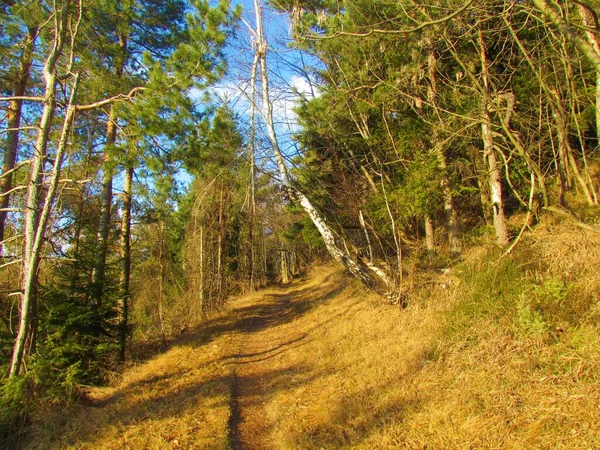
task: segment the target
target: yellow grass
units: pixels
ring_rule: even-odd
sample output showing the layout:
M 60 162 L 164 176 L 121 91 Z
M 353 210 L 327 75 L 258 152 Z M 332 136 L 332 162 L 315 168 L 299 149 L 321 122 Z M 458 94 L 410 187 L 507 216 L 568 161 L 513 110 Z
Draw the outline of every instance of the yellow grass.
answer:
M 461 304 L 476 294 L 473 286 L 464 282 L 446 289 L 433 281 L 414 293 L 407 309 L 384 304 L 334 267 L 320 267 L 291 285 L 276 287 L 231 302 L 228 310 L 183 337 L 168 352 L 127 371 L 121 383 L 110 389 L 94 389 L 91 404 L 43 414 L 33 426 L 29 448 L 50 449 L 173 449 L 247 448 L 252 449 L 505 449 L 600 448 L 600 331 L 598 325 L 598 276 L 594 276 L 600 257 L 596 239 L 557 225 L 551 230 L 542 227 L 521 251 L 545 257 L 542 266 L 531 270 L 531 279 L 541 276 L 571 277 L 575 293 L 589 296 L 583 322 L 536 334 L 516 325 L 518 304 L 508 306 L 500 318 L 474 312 L 459 328 L 454 326 Z M 468 254 L 461 271 L 476 270 L 485 262 L 487 252 L 478 250 Z M 569 238 L 555 248 L 547 243 L 553 233 L 566 233 Z M 577 286 L 576 275 L 582 275 L 586 285 Z M 529 286 L 516 284 L 526 295 Z

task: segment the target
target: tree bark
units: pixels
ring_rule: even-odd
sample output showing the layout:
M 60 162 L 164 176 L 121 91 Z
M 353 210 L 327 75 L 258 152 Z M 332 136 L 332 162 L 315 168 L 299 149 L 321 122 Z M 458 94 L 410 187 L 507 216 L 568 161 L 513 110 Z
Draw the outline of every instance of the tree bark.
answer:
M 596 107 L 595 114 L 596 130 L 597 138 L 600 142 L 600 71 L 596 70 L 596 84 L 595 101 Z M 581 4 L 576 2 L 577 7 L 582 19 L 584 25 L 589 28 L 595 28 L 595 22 L 593 14 L 588 8 Z M 586 38 L 596 54 L 600 55 L 600 43 L 596 34 L 590 31 L 586 31 Z
M 10 196 L 9 192 L 12 188 L 13 170 L 15 167 L 18 151 L 21 119 L 22 115 L 22 100 L 16 99 L 10 101 L 7 113 L 7 135 L 2 166 L 2 175 L 0 178 L 0 257 L 3 252 L 3 242 L 5 238 L 5 226 L 7 214 L 5 210 L 10 205 Z M 30 27 L 24 43 L 24 50 L 22 55 L 18 72 L 14 84 L 12 95 L 15 97 L 20 97 L 24 96 L 29 79 L 36 39 L 38 30 L 37 27 Z
M 125 176 L 123 192 L 123 202 L 121 218 L 121 253 L 122 263 L 120 284 L 121 286 L 121 314 L 119 328 L 119 358 L 124 363 L 126 355 L 126 344 L 128 332 L 128 322 L 130 294 L 131 256 L 131 244 L 130 240 L 131 232 L 132 185 L 133 184 L 134 168 L 129 166 L 125 172 Z
M 220 307 L 222 301 L 223 279 L 223 242 L 225 229 L 224 216 L 224 197 L 223 193 L 224 187 L 222 182 L 219 195 L 218 214 L 217 249 L 217 267 L 216 271 L 217 287 L 217 307 Z
M 502 247 L 507 246 L 509 242 L 508 232 L 504 210 L 502 186 L 500 170 L 498 165 L 497 156 L 490 123 L 490 117 L 487 109 L 488 103 L 485 98 L 482 101 L 482 121 L 481 125 L 484 150 L 484 157 L 488 163 L 491 199 L 493 214 L 493 221 L 496 234 L 496 240 L 498 245 Z M 478 30 L 478 37 L 480 50 L 481 70 L 483 80 L 483 84 L 487 94 L 489 94 L 489 78 L 486 49 L 481 30 Z
M 436 255 L 435 242 L 434 228 L 432 220 L 430 216 L 426 215 L 424 219 L 425 228 L 426 244 L 427 253 L 429 262 L 432 263 L 435 256 Z
M 289 264 L 289 254 L 288 250 L 282 249 L 279 250 L 280 268 L 280 273 L 281 283 L 286 284 L 290 282 L 291 276 Z
M 255 54 L 251 69 L 251 75 L 250 86 L 251 90 L 250 115 L 250 193 L 249 220 L 248 226 L 249 238 L 249 248 L 250 246 L 249 259 L 250 266 L 249 275 L 249 286 L 251 295 L 255 290 L 255 275 L 256 267 L 254 228 L 256 216 L 255 181 L 255 142 L 256 138 L 255 117 L 255 105 L 254 101 L 256 94 L 256 75 L 258 63 L 258 53 Z
M 107 148 L 104 155 L 104 164 L 101 193 L 100 198 L 100 216 L 96 240 L 95 262 L 92 277 L 92 287 L 93 305 L 97 307 L 101 305 L 104 291 L 106 264 L 112 207 L 113 187 L 113 170 L 110 164 L 110 156 Z M 114 106 L 111 105 L 107 126 L 105 147 L 113 146 L 116 141 L 116 116 Z
M 376 282 L 367 270 L 339 248 L 336 243 L 333 233 L 319 212 L 312 204 L 305 194 L 292 185 L 284 158 L 279 146 L 275 129 L 269 93 L 268 76 L 266 63 L 267 43 L 263 37 L 262 11 L 258 0 L 254 0 L 256 20 L 256 51 L 258 55 L 261 70 L 263 115 L 279 173 L 281 184 L 285 194 L 301 206 L 309 216 L 321 235 L 328 251 L 334 260 L 346 267 L 352 274 L 370 289 L 378 291 Z M 388 282 L 380 277 L 381 281 L 389 288 L 391 287 Z
M 161 343 L 164 350 L 167 346 L 166 329 L 165 324 L 163 307 L 164 301 L 164 285 L 165 279 L 164 248 L 164 220 L 160 218 L 159 227 L 159 245 L 158 252 L 159 274 L 159 287 L 157 309 L 158 320 L 161 337 Z
M 99 223 L 96 240 L 96 259 L 92 275 L 92 291 L 94 307 L 99 307 L 102 303 L 102 299 L 104 292 L 107 252 L 108 252 L 108 240 L 110 232 L 110 223 L 112 206 L 113 188 L 113 168 L 111 164 L 110 147 L 114 145 L 116 141 L 117 129 L 117 120 L 115 106 L 111 104 L 107 122 L 107 127 L 105 144 L 104 161 L 101 196 L 100 195 L 101 207 Z M 121 52 L 115 59 L 117 62 L 115 73 L 116 78 L 122 78 L 127 58 L 127 46 L 128 38 L 124 35 L 120 35 L 119 40 L 119 51 Z
M 42 190 L 43 172 L 47 149 L 48 140 L 55 108 L 56 84 L 56 65 L 64 46 L 66 31 L 67 14 L 64 10 L 55 20 L 55 38 L 43 68 L 43 74 L 45 85 L 43 108 L 29 174 L 25 216 L 24 233 L 21 305 L 19 327 L 14 345 L 9 373 L 10 377 L 17 376 L 20 372 L 28 337 L 31 333 L 31 323 L 36 314 L 36 301 L 35 294 L 37 286 L 37 274 L 44 230 L 39 227 L 43 212 L 40 208 L 40 198 Z M 68 123 L 65 117 L 65 124 Z
M 55 66 L 46 67 L 50 70 L 45 69 L 47 94 L 43 113 L 30 175 L 25 223 L 25 238 L 23 260 L 21 307 L 21 312 L 19 328 L 13 349 L 10 371 L 10 377 L 19 375 L 28 339 L 32 345 L 36 330 L 34 325 L 37 318 L 37 301 L 36 297 L 38 282 L 38 272 L 46 229 L 50 218 L 62 167 L 63 158 L 67 147 L 76 112 L 73 102 L 78 89 L 79 75 L 75 76 L 67 109 L 54 161 L 54 165 L 47 190 L 42 203 L 40 198 L 42 185 L 42 174 L 55 101 L 56 75 Z
M 368 230 L 367 231 L 366 225 L 362 211 L 363 210 L 359 210 L 359 221 L 364 233 L 366 242 L 367 244 L 369 259 L 369 264 L 373 264 L 374 260 L 373 259 L 373 253 L 372 246 Z

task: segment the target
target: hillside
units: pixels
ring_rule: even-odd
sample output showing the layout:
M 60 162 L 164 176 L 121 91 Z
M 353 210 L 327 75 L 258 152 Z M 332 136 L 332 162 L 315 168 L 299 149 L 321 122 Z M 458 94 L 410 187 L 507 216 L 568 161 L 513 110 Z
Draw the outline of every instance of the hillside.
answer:
M 600 249 L 598 235 L 550 221 L 525 238 L 516 255 L 500 259 L 493 248 L 475 247 L 450 274 L 419 276 L 406 309 L 384 303 L 333 266 L 318 267 L 288 285 L 275 286 L 230 302 L 223 312 L 178 338 L 166 352 L 128 369 L 116 387 L 90 390 L 88 403 L 42 412 L 32 426 L 26 448 L 35 449 L 231 449 L 547 448 L 596 448 L 600 446 L 600 383 L 599 282 L 596 270 Z

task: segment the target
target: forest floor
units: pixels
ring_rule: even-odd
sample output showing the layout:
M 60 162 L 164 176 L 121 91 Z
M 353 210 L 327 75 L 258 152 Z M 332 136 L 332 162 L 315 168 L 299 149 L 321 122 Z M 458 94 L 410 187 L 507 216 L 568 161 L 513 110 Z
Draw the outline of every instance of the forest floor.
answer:
M 531 285 L 531 267 L 525 274 L 522 261 L 498 260 L 491 269 L 482 262 L 490 257 L 482 248 L 471 253 L 455 275 L 433 275 L 416 280 L 424 288 L 415 292 L 405 310 L 382 302 L 334 266 L 317 267 L 289 285 L 272 287 L 231 301 L 223 312 L 177 338 L 166 352 L 129 368 L 115 387 L 91 389 L 88 402 L 40 412 L 30 428 L 26 449 L 385 449 L 600 448 L 600 287 L 595 266 L 579 270 L 575 259 L 588 266 L 590 258 L 600 260 L 599 240 L 567 228 L 560 241 L 576 250 L 552 247 L 563 265 L 572 253 L 569 270 L 578 270 L 583 284 L 568 288 L 579 298 L 586 298 L 585 320 L 554 322 L 531 308 L 543 301 L 546 313 L 552 300 L 564 307 L 567 294 L 553 278 Z M 523 252 L 529 258 L 534 250 L 550 261 L 551 257 L 539 239 Z M 558 233 L 555 226 L 539 233 Z

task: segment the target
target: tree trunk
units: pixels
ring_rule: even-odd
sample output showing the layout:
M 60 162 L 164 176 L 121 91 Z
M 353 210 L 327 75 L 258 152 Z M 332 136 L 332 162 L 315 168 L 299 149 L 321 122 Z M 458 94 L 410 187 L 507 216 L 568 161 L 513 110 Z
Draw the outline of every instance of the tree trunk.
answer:
M 373 252 L 369 234 L 366 225 L 362 211 L 363 210 L 359 210 L 359 221 L 365 235 L 365 239 L 367 244 L 369 259 L 369 264 L 373 264 L 374 260 L 373 259 Z
M 600 54 L 595 47 L 578 34 L 578 32 L 568 24 L 562 16 L 545 0 L 533 0 L 534 5 L 546 16 L 571 43 L 577 47 L 592 66 L 597 73 L 600 73 Z
M 288 251 L 284 249 L 279 249 L 280 269 L 280 275 L 281 283 L 285 284 L 289 283 L 291 278 L 288 257 Z
M 249 281 L 250 293 L 253 294 L 255 287 L 255 269 L 255 255 L 254 223 L 256 216 L 255 181 L 255 142 L 256 138 L 255 117 L 255 105 L 254 101 L 256 94 L 256 75 L 258 63 L 258 53 L 254 55 L 254 59 L 252 64 L 250 86 L 251 90 L 250 115 L 250 192 L 249 219 L 248 229 L 249 233 L 249 248 L 250 246 L 249 259 L 250 266 Z
M 113 170 L 110 164 L 110 157 L 109 152 L 105 150 L 101 193 L 100 198 L 100 217 L 96 240 L 95 264 L 92 275 L 92 288 L 93 304 L 97 307 L 101 305 L 104 291 L 106 264 L 112 205 L 113 187 Z M 116 141 L 116 133 L 117 129 L 115 109 L 111 104 L 111 107 L 108 119 L 105 147 L 111 147 Z
M 164 220 L 160 218 L 159 227 L 159 246 L 158 251 L 159 273 L 159 283 L 157 311 L 159 325 L 159 329 L 161 334 L 161 342 L 163 349 L 166 349 L 167 345 L 166 331 L 163 308 L 164 300 L 164 287 L 165 275 L 164 252 Z
M 268 76 L 266 63 L 267 43 L 263 37 L 262 11 L 258 0 L 254 0 L 256 20 L 256 51 L 258 55 L 261 71 L 263 108 L 263 116 L 267 128 L 269 140 L 272 146 L 281 181 L 282 187 L 287 196 L 298 203 L 309 216 L 321 235 L 328 251 L 334 260 L 346 267 L 353 275 L 371 289 L 377 291 L 377 284 L 368 271 L 352 259 L 349 255 L 345 253 L 337 246 L 333 233 L 321 215 L 306 196 L 295 187 L 291 183 L 285 161 L 279 147 L 273 119 L 272 108 L 269 95 Z M 380 278 L 387 288 L 391 287 L 385 280 Z
M 222 183 L 221 185 L 218 210 L 218 224 L 217 247 L 217 267 L 216 271 L 217 287 L 217 308 L 220 307 L 222 300 L 223 276 L 222 260 L 224 231 L 225 230 L 224 217 L 224 198 L 223 191 L 224 187 Z
M 92 294 L 95 307 L 101 306 L 103 299 L 105 280 L 107 253 L 108 251 L 108 240 L 110 232 L 110 225 L 113 191 L 113 168 L 111 164 L 110 148 L 115 144 L 117 132 L 117 120 L 115 106 L 111 104 L 108 118 L 105 144 L 103 177 L 102 182 L 100 216 L 96 242 L 96 259 L 92 275 Z M 115 58 L 116 64 L 115 77 L 122 78 L 123 73 L 127 59 L 127 49 L 128 37 L 124 35 L 119 35 L 119 49 L 122 53 Z
M 508 245 L 509 241 L 508 232 L 504 210 L 502 186 L 500 170 L 498 165 L 497 156 L 490 123 L 490 117 L 487 109 L 488 103 L 486 99 L 482 99 L 482 121 L 481 125 L 484 150 L 484 159 L 487 159 L 488 164 L 491 199 L 493 215 L 493 221 L 496 234 L 496 240 L 498 245 L 503 247 Z M 483 80 L 483 84 L 487 94 L 489 94 L 489 78 L 486 49 L 481 30 L 479 30 L 478 37 L 480 49 L 481 71 Z
M 502 187 L 501 176 L 497 161 L 497 157 L 490 126 L 488 122 L 490 117 L 484 109 L 483 117 L 484 121 L 481 126 L 482 128 L 482 136 L 484 147 L 484 156 L 488 160 L 489 178 L 493 218 L 493 222 L 496 234 L 496 240 L 498 245 L 502 247 L 508 245 L 509 241 L 508 232 L 504 210 Z
M 596 83 L 595 100 L 596 108 L 595 112 L 596 132 L 598 141 L 600 141 L 600 71 L 596 70 Z M 584 25 L 589 28 L 595 28 L 595 22 L 594 13 L 585 6 L 579 3 L 575 3 L 581 16 Z M 592 47 L 596 54 L 600 55 L 600 43 L 596 34 L 590 31 L 586 31 L 586 36 L 589 43 Z
M 42 188 L 43 172 L 49 133 L 55 106 L 56 75 L 55 64 L 62 47 L 57 45 L 45 65 L 44 72 L 46 84 L 46 96 L 32 164 L 28 188 L 27 207 L 25 218 L 22 284 L 21 306 L 19 327 L 15 341 L 9 374 L 12 377 L 18 375 L 20 371 L 28 338 L 31 345 L 36 334 L 35 324 L 37 317 L 37 301 L 36 297 L 38 281 L 38 272 L 46 229 L 52 210 L 61 171 L 63 159 L 74 120 L 76 110 L 73 102 L 78 89 L 79 75 L 75 76 L 67 109 L 54 161 L 54 165 L 47 190 L 42 203 L 40 197 Z
M 439 132 L 438 128 L 434 124 L 433 131 L 433 150 L 437 157 L 441 175 L 440 186 L 442 189 L 444 200 L 444 209 L 446 217 L 446 224 L 448 236 L 448 240 L 452 254 L 459 254 L 461 250 L 461 246 L 458 223 L 458 216 L 455 208 L 451 185 L 448 173 L 446 158 L 443 150 L 440 146 Z M 437 116 L 436 104 L 438 92 L 437 91 L 437 59 L 433 49 L 429 52 L 428 63 L 428 72 L 430 83 L 428 87 L 428 99 L 435 111 Z M 428 220 L 433 237 L 433 229 L 430 217 L 426 217 L 426 231 Z M 435 251 L 434 247 L 429 247 L 428 243 L 428 251 L 431 259 L 431 250 Z M 441 118 L 438 126 L 442 125 Z
M 31 318 L 35 316 L 36 309 L 36 301 L 35 294 L 37 286 L 37 274 L 39 262 L 39 251 L 41 251 L 41 241 L 36 242 L 37 238 L 41 239 L 44 235 L 39 233 L 39 226 L 42 213 L 40 209 L 40 198 L 42 187 L 43 172 L 49 135 L 55 108 L 56 84 L 56 64 L 63 48 L 66 31 L 67 15 L 65 11 L 57 22 L 56 36 L 51 50 L 44 64 L 43 73 L 45 85 L 43 108 L 32 160 L 30 170 L 27 193 L 24 232 L 21 305 L 19 327 L 14 345 L 9 373 L 10 377 L 17 376 L 20 372 L 28 337 L 31 333 Z
M 204 235 L 203 237 L 204 231 L 204 227 L 201 223 L 200 228 L 200 249 L 199 247 L 200 255 L 199 280 L 198 293 L 198 300 L 200 304 L 200 309 L 201 313 L 204 312 L 205 307 L 204 303 L 204 293 L 205 289 L 204 282 Z
M 425 229 L 426 242 L 426 246 L 428 257 L 429 262 L 432 263 L 434 258 L 436 254 L 435 243 L 434 228 L 432 220 L 430 216 L 426 215 L 424 219 Z
M 134 172 L 133 167 L 128 167 L 125 172 L 125 176 L 123 192 L 123 202 L 121 218 L 121 252 L 122 264 L 120 284 L 121 286 L 121 314 L 119 328 L 119 358 L 121 362 L 125 361 L 126 351 L 126 343 L 128 331 L 128 321 L 130 294 L 131 254 L 130 248 L 131 222 L 132 192 L 132 187 Z
M 7 214 L 6 208 L 8 208 L 10 201 L 10 196 L 9 192 L 12 188 L 13 170 L 16 164 L 19 142 L 20 127 L 22 112 L 22 100 L 17 99 L 10 101 L 7 113 L 7 135 L 2 166 L 2 175 L 0 178 L 0 257 L 3 252 L 3 242 L 5 238 L 5 226 Z M 35 41 L 38 31 L 37 27 L 30 27 L 25 39 L 24 50 L 21 57 L 20 66 L 14 84 L 12 95 L 16 97 L 24 96 L 28 82 L 32 63 L 35 46 Z

